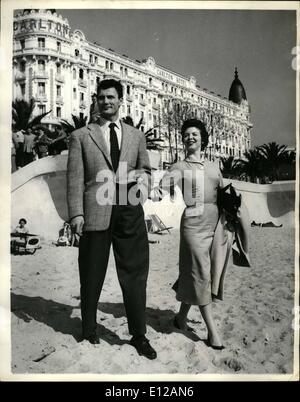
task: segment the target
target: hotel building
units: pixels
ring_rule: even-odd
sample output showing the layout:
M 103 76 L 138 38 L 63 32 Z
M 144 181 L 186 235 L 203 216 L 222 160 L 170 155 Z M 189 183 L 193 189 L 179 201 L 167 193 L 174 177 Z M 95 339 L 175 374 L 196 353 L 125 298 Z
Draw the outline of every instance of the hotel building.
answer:
M 32 9 L 16 12 L 13 25 L 14 36 L 13 51 L 13 98 L 28 100 L 34 98 L 36 102 L 35 115 L 51 110 L 51 113 L 44 118 L 43 122 L 52 128 L 63 119 L 71 121 L 71 114 L 83 117 L 89 115 L 92 94 L 96 92 L 97 85 L 101 80 L 111 78 L 120 80 L 124 89 L 124 101 L 121 107 L 121 118 L 130 115 L 136 125 L 143 117 L 141 129 L 145 131 L 154 128 L 155 137 L 164 139 L 161 149 L 161 162 L 171 162 L 177 149 L 179 159 L 184 156 L 178 127 L 174 129 L 174 125 L 166 122 L 175 118 L 176 110 L 187 109 L 190 116 L 199 117 L 205 124 L 210 135 L 207 156 L 212 159 L 215 155 L 240 157 L 251 147 L 251 134 L 250 109 L 244 88 L 238 77 L 237 70 L 227 98 L 198 86 L 194 77 L 187 77 L 158 65 L 152 57 L 142 60 L 134 60 L 111 49 L 107 49 L 96 43 L 89 42 L 82 31 L 76 29 L 72 31 L 66 19 L 53 10 L 40 10 Z M 171 142 L 166 140 L 167 134 L 172 131 Z

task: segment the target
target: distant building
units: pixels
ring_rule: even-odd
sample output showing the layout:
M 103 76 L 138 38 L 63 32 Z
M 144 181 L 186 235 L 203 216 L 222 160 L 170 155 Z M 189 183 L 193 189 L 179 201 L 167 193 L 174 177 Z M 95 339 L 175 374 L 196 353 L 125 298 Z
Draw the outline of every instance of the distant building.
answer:
M 79 30 L 72 31 L 67 20 L 53 10 L 23 10 L 14 17 L 13 66 L 13 99 L 22 98 L 28 101 L 31 97 L 36 100 L 35 115 L 51 110 L 51 114 L 45 117 L 44 121 L 51 128 L 64 119 L 71 120 L 71 114 L 88 117 L 90 108 L 92 94 L 96 92 L 98 81 L 109 78 L 121 79 L 124 89 L 124 102 L 121 108 L 121 117 L 131 116 L 135 124 L 143 117 L 142 131 L 154 127 L 155 138 L 163 138 L 166 132 L 165 117 L 170 107 L 174 108 L 175 104 L 182 103 L 188 106 L 194 117 L 202 119 L 206 124 L 210 137 L 207 153 L 208 158 L 214 157 L 217 151 L 218 155 L 240 157 L 251 145 L 251 135 L 250 108 L 247 101 L 245 90 L 235 70 L 235 78 L 231 86 L 228 99 L 198 86 L 194 77 L 187 77 L 158 65 L 152 57 L 142 61 L 134 60 L 86 39 L 84 33 Z M 161 151 L 161 162 L 170 162 L 170 145 L 165 141 Z M 184 157 L 179 133 L 176 141 L 173 137 L 171 146 L 177 144 L 178 158 Z

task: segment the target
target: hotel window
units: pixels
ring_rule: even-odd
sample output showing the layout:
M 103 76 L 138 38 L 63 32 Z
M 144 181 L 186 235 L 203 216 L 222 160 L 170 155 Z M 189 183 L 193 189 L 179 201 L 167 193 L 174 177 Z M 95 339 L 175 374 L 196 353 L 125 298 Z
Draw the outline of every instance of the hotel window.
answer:
M 105 67 L 107 71 L 109 68 L 109 63 L 106 59 L 105 63 Z
M 89 60 L 89 62 L 92 63 L 93 61 L 93 57 L 90 53 Z
M 39 113 L 40 114 L 46 113 L 46 106 L 44 105 L 38 105 Z
M 25 95 L 25 84 L 21 84 L 20 87 L 22 97 L 26 96 Z
M 77 99 L 77 92 L 76 88 L 73 88 L 73 99 Z
M 77 49 L 75 49 L 75 56 L 78 57 L 79 57 L 79 50 Z
M 56 108 L 56 113 L 57 117 L 61 118 L 61 108 L 59 107 Z
M 38 38 L 38 46 L 39 50 L 41 48 L 45 48 L 45 38 Z
M 153 98 L 153 104 L 156 104 L 156 100 L 157 102 L 156 98 Z
M 94 58 L 94 63 L 97 64 L 98 64 L 98 58 L 96 55 Z
M 130 117 L 131 113 L 131 107 L 129 106 L 127 106 L 127 115 L 129 115 Z
M 140 95 L 141 100 L 144 100 L 144 94 L 142 92 Z
M 57 96 L 61 96 L 61 87 L 62 86 L 58 85 L 56 87 L 56 94 Z
M 148 117 L 149 120 L 152 120 L 152 116 L 151 112 L 149 112 Z
M 112 62 L 110 62 L 110 70 L 113 70 L 114 68 L 114 66 Z
M 61 52 L 61 42 L 57 41 L 57 51 L 60 52 Z
M 153 124 L 156 125 L 157 125 L 157 115 L 153 115 Z
M 82 92 L 80 92 L 80 101 L 84 101 L 84 93 Z
M 82 119 L 84 118 L 84 113 L 80 112 L 79 114 L 79 118 Z
M 139 112 L 138 114 L 138 110 L 137 108 L 135 112 L 136 116 L 138 116 Z
M 154 138 L 158 138 L 158 134 L 156 129 L 153 130 L 154 136 Z
M 25 48 L 25 41 L 23 38 L 21 41 L 20 39 L 21 50 L 24 50 Z
M 39 82 L 38 85 L 38 95 L 45 95 L 45 83 Z
M 24 62 L 23 60 L 20 64 L 20 70 L 21 72 L 25 72 L 26 64 L 25 60 Z
M 45 70 L 45 61 L 43 60 L 39 60 L 38 63 L 38 69 L 40 72 L 44 72 Z
M 130 95 L 130 87 L 131 86 L 127 85 L 126 90 L 127 95 Z
M 80 69 L 79 72 L 79 79 L 83 79 L 84 77 L 84 73 L 83 69 Z
M 73 79 L 76 79 L 76 70 L 77 69 L 73 68 Z
M 152 78 L 150 76 L 149 80 L 149 84 L 151 87 L 152 83 Z
M 141 119 L 144 119 L 144 111 L 141 111 Z
M 60 75 L 61 73 L 61 65 L 59 64 L 56 65 L 57 74 Z
M 120 70 L 120 75 L 123 76 L 123 67 L 121 65 Z
M 126 67 L 124 71 L 125 71 L 125 76 L 127 76 L 128 71 Z

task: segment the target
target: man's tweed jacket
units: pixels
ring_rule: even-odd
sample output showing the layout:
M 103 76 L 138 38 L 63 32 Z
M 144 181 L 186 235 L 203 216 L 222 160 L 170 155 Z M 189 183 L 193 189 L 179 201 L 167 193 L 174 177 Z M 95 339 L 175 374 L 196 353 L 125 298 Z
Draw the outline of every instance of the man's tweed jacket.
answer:
M 96 179 L 98 174 L 104 170 L 110 170 L 114 176 L 111 159 L 104 137 L 103 133 L 99 124 L 94 123 L 73 132 L 70 138 L 67 172 L 67 201 L 68 205 L 69 219 L 79 215 L 84 215 L 84 231 L 97 231 L 106 230 L 110 224 L 112 209 L 112 205 L 99 205 L 96 198 L 99 189 L 101 185 Z M 144 134 L 135 128 L 121 122 L 122 128 L 122 138 L 119 163 L 119 167 L 121 162 L 127 162 L 127 171 L 141 170 L 147 173 L 147 177 L 150 178 L 150 164 L 148 154 L 146 148 L 146 142 Z M 118 177 L 119 168 L 116 174 Z

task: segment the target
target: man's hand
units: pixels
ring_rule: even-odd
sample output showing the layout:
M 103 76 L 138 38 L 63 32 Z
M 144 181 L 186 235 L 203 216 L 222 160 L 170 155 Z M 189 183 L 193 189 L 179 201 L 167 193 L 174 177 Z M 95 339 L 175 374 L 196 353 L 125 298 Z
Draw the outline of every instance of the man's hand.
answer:
M 84 217 L 82 216 L 77 216 L 73 218 L 72 219 L 70 224 L 71 226 L 73 234 L 74 233 L 79 235 L 80 237 L 82 234 L 82 230 L 84 223 Z

